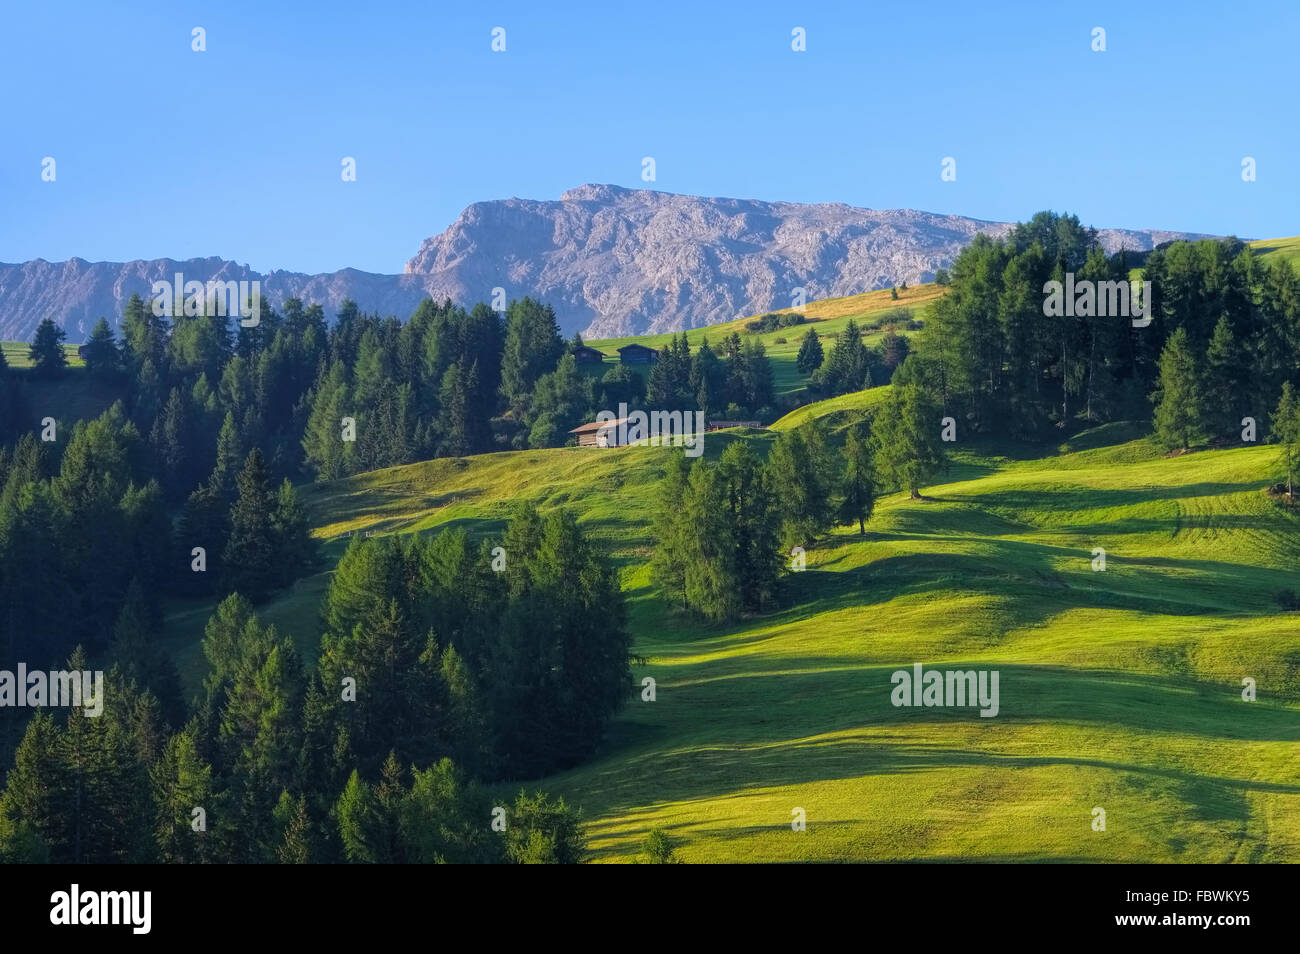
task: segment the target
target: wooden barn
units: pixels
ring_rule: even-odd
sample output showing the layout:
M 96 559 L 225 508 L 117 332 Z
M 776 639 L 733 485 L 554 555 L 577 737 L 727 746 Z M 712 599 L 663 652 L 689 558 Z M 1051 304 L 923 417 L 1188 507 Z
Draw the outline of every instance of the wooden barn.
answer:
M 587 423 L 572 429 L 569 433 L 577 436 L 578 446 L 611 447 L 619 447 L 620 424 L 628 420 L 624 418 L 617 420 Z
M 598 364 L 602 362 L 606 356 L 603 352 L 588 346 L 584 345 L 573 350 L 577 364 Z
M 619 348 L 620 359 L 622 364 L 654 364 L 658 358 L 658 350 L 641 344 L 634 343 Z

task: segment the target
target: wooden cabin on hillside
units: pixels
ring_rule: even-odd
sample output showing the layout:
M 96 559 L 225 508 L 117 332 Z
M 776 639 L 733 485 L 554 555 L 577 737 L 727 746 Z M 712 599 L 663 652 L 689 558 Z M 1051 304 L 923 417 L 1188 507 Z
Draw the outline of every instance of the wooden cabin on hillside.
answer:
M 655 349 L 644 345 L 634 343 L 619 348 L 620 359 L 622 364 L 653 364 L 657 362 L 659 352 Z
M 626 429 L 620 432 L 620 425 L 628 419 L 622 419 L 600 422 L 592 422 L 578 426 L 568 432 L 577 437 L 578 447 L 613 447 L 622 446 L 618 443 L 620 433 L 626 433 Z

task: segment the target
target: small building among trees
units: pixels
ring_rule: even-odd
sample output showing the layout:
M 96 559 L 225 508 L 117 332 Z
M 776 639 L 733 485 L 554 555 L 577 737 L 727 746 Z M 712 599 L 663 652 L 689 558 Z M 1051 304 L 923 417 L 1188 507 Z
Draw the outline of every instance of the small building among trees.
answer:
M 659 355 L 658 350 L 641 344 L 634 343 L 619 348 L 620 359 L 623 364 L 653 364 L 657 362 Z
M 627 428 L 620 429 L 620 424 L 626 423 L 627 417 L 618 420 L 590 422 L 572 429 L 568 432 L 577 437 L 578 446 L 611 447 L 621 446 L 619 442 L 620 433 L 627 434 Z
M 598 364 L 602 362 L 606 356 L 603 352 L 586 345 L 581 345 L 573 349 L 573 353 L 578 364 Z

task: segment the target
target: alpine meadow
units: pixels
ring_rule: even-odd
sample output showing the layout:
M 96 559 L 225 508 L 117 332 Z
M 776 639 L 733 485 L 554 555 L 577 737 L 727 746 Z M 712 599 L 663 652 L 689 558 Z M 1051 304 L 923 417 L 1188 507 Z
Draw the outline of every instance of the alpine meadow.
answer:
M 1248 927 L 1290 896 L 1255 874 L 1300 861 L 1300 258 L 1285 77 L 1297 13 L 1270 0 L 1252 21 L 1220 9 L 1048 11 L 1014 0 L 983 9 L 808 10 L 777 2 L 628 11 L 588 6 L 425 9 L 401 0 L 358 12 L 329 0 L 317 11 L 74 7 L 62 27 L 40 12 L 16 11 L 0 60 L 50 85 L 11 116 L 14 145 L 0 160 L 0 431 L 0 865 L 33 865 L 5 897 L 17 921 L 171 937 L 201 926 L 196 897 L 235 912 L 219 932 L 247 942 L 261 903 L 284 925 L 425 926 L 479 892 L 491 921 L 535 922 L 518 889 L 353 866 L 448 864 L 890 864 L 868 889 L 871 919 L 964 931 L 989 919 L 1005 939 L 1132 925 Z M 168 130 L 239 129 L 237 148 L 214 151 L 190 134 L 155 143 L 161 115 Z M 548 918 L 609 908 L 537 894 Z M 763 867 L 793 918 L 806 903 Z M 1249 91 L 1210 80 L 1225 69 L 1252 75 Z M 1109 103 L 1115 116 L 1083 119 L 1082 102 Z M 837 909 L 835 896 L 810 889 L 808 908 Z

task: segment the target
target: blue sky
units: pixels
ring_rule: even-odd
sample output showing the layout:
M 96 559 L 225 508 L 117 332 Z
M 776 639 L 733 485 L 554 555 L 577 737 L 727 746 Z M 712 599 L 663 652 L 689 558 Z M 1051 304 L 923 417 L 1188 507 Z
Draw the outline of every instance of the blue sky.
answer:
M 0 261 L 221 256 L 261 269 L 399 271 L 424 238 L 442 231 L 470 202 L 513 196 L 547 199 L 586 181 L 693 194 L 912 208 L 1015 221 L 1044 208 L 1075 212 L 1088 224 L 1228 233 L 1260 238 L 1300 234 L 1300 128 L 1295 91 L 1300 8 L 1296 1 L 1115 3 L 671 3 L 611 4 L 315 2 L 291 13 L 266 2 L 8 4 L 0 44 L 6 107 L 0 127 Z M 357 182 L 340 181 L 343 156 L 357 159 Z M 1106 28 L 1107 52 L 1091 51 L 1091 30 Z M 957 181 L 940 181 L 940 162 L 956 158 Z M 791 51 L 792 28 L 806 29 L 807 52 Z M 190 50 L 194 26 L 206 29 L 207 52 Z M 656 182 L 640 180 L 644 156 L 656 158 Z M 491 30 L 506 29 L 506 52 L 491 52 Z M 1257 161 L 1257 182 L 1240 179 L 1245 155 Z M 56 159 L 56 181 L 40 180 L 45 156 Z

